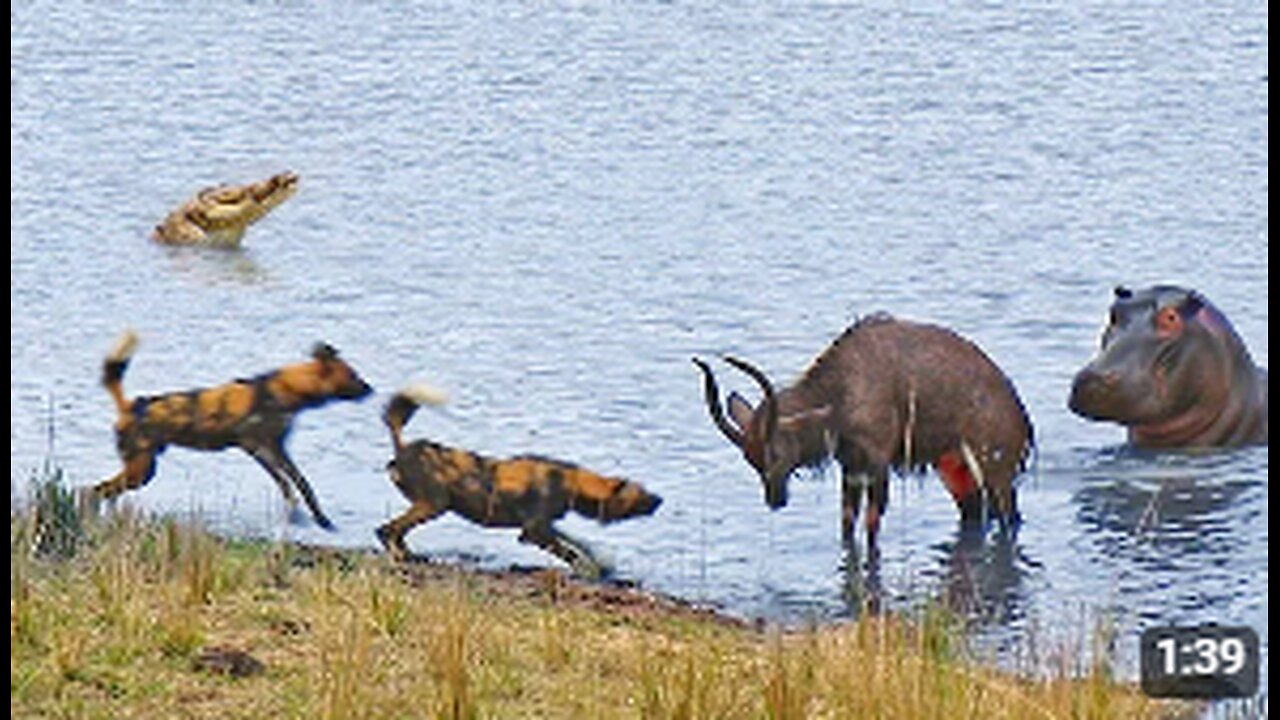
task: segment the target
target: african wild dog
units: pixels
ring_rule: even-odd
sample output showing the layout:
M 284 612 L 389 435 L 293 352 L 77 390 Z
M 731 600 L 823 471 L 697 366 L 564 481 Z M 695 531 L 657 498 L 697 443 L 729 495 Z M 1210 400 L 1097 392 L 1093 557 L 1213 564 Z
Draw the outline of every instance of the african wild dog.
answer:
M 297 487 L 318 525 L 329 530 L 334 527 L 321 510 L 311 486 L 290 459 L 284 447 L 294 417 L 299 411 L 335 400 L 359 400 L 369 395 L 373 389 L 327 344 L 317 343 L 309 361 L 292 364 L 253 378 L 238 380 L 211 388 L 126 399 L 121 382 L 138 340 L 132 331 L 126 332 L 103 362 L 103 383 L 115 402 L 119 414 L 115 426 L 118 450 L 125 469 L 92 489 L 95 499 L 108 499 L 145 484 L 154 476 L 156 459 L 169 444 L 204 450 L 219 450 L 234 446 L 244 450 L 272 475 L 289 505 L 291 518 L 297 515 L 297 500 L 290 482 Z
M 652 514 L 663 501 L 637 483 L 616 478 L 605 477 L 569 463 L 530 455 L 497 460 L 423 439 L 406 445 L 401 431 L 421 403 L 440 404 L 444 399 L 437 393 L 416 388 L 401 391 L 390 400 L 383 417 L 390 430 L 396 457 L 387 466 L 391 479 L 412 505 L 406 512 L 377 529 L 377 536 L 394 559 L 400 560 L 409 555 L 403 538 L 410 529 L 451 510 L 482 526 L 521 528 L 520 541 L 537 545 L 565 561 L 580 575 L 599 577 L 604 570 L 587 549 L 553 527 L 552 523 L 571 510 L 604 523 Z

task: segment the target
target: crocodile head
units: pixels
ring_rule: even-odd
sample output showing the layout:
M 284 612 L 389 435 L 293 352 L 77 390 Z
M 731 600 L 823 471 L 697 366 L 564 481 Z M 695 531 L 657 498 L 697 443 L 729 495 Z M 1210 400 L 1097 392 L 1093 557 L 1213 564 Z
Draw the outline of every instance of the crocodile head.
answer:
M 157 226 L 153 236 L 158 242 L 183 245 L 202 244 L 230 247 L 238 246 L 247 228 L 296 192 L 299 179 L 295 173 L 283 172 L 263 181 L 241 185 L 226 185 L 205 189 L 168 215 L 162 224 Z

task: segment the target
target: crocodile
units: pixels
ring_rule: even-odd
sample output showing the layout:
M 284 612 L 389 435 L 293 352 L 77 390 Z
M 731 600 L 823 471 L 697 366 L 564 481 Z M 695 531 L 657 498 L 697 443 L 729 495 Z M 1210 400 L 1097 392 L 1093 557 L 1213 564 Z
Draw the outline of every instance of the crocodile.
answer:
M 176 245 L 208 245 L 224 247 L 238 247 L 247 228 L 290 197 L 297 191 L 299 176 L 292 172 L 282 172 L 263 181 L 240 185 L 225 185 L 207 188 L 169 214 L 162 223 L 155 228 L 153 239 L 160 243 Z

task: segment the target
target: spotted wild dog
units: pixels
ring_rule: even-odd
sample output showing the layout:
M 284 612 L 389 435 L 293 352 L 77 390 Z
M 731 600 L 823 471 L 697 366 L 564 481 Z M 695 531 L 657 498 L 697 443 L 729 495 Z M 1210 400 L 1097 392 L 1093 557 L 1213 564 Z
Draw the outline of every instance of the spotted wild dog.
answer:
M 384 414 L 396 454 L 387 466 L 391 479 L 412 505 L 406 512 L 377 529 L 377 535 L 393 559 L 400 560 L 410 555 L 403 539 L 409 530 L 450 510 L 484 527 L 521 528 L 520 541 L 537 545 L 568 563 L 580 575 L 599 578 L 605 571 L 585 547 L 551 525 L 571 510 L 604 523 L 652 514 L 663 500 L 634 482 L 602 476 L 572 464 L 547 458 L 528 455 L 499 460 L 422 439 L 406 445 L 401 432 L 420 404 L 442 404 L 443 396 L 429 389 L 409 388 L 393 396 Z
M 262 181 L 239 185 L 225 185 L 206 188 L 174 210 L 154 230 L 152 238 L 160 243 L 174 245 L 206 245 L 235 248 L 239 246 L 247 228 L 296 193 L 299 180 L 297 173 L 283 172 Z
M 117 405 L 118 417 L 115 426 L 118 452 L 124 462 L 124 470 L 93 488 L 94 499 L 109 499 L 146 484 L 155 474 L 156 459 L 169 444 L 203 450 L 219 450 L 238 446 L 256 460 L 274 479 L 289 506 L 291 519 L 297 516 L 297 499 L 290 483 L 300 492 L 316 523 L 327 530 L 334 527 L 323 513 L 309 483 L 287 455 L 284 445 L 296 413 L 335 400 L 360 400 L 373 390 L 328 344 L 317 343 L 308 361 L 292 364 L 250 379 L 241 379 L 211 388 L 126 399 L 121 381 L 138 341 L 132 330 L 123 335 L 103 363 L 103 383 Z

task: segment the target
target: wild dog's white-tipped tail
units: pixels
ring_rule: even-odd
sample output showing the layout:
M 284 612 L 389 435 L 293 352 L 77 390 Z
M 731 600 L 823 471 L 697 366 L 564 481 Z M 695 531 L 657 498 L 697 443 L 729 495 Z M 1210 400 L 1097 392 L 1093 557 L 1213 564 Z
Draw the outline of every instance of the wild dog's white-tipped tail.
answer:
M 113 399 L 118 411 L 123 416 L 128 413 L 130 405 L 123 391 L 122 380 L 130 359 L 138 344 L 138 335 L 131 329 L 127 329 L 116 342 L 104 360 L 102 382 Z
M 131 328 L 125 330 L 116 341 L 107 355 L 106 360 L 110 362 L 122 362 L 130 359 L 134 353 L 139 342 L 139 338 L 136 332 Z
M 390 399 L 384 414 L 384 419 L 390 430 L 394 447 L 398 455 L 404 446 L 401 434 L 403 428 L 413 416 L 420 405 L 438 406 L 447 403 L 447 395 L 441 390 L 425 383 L 413 383 L 398 392 Z
M 442 406 L 448 402 L 448 394 L 442 390 L 426 383 L 414 383 L 400 390 L 400 394 L 418 405 Z

